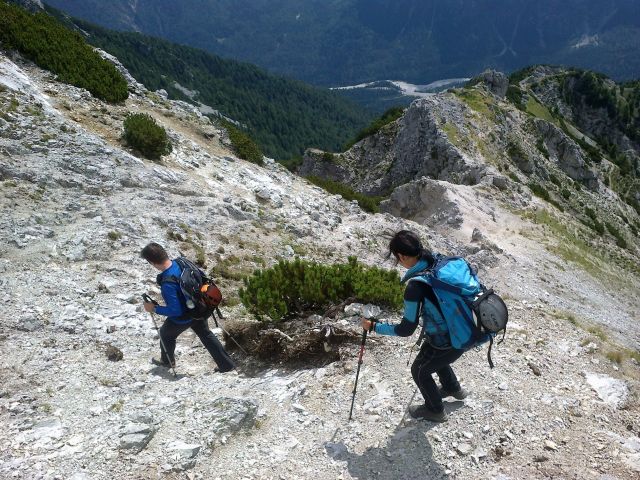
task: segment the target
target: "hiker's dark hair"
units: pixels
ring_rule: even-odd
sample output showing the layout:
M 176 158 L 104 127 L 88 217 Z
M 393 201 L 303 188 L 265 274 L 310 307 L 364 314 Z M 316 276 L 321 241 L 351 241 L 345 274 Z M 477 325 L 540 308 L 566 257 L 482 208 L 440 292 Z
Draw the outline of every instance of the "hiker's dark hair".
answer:
M 430 250 L 424 248 L 418 236 L 413 232 L 407 230 L 403 230 L 396 233 L 390 241 L 389 244 L 389 251 L 387 255 L 387 258 L 394 256 L 397 263 L 399 254 L 411 257 L 418 257 L 422 260 L 426 260 L 431 265 L 435 262 L 435 258 L 433 254 Z
M 160 245 L 154 242 L 147 244 L 142 250 L 141 253 L 141 257 L 151 263 L 156 264 L 161 264 L 169 258 L 167 253 L 165 249 Z

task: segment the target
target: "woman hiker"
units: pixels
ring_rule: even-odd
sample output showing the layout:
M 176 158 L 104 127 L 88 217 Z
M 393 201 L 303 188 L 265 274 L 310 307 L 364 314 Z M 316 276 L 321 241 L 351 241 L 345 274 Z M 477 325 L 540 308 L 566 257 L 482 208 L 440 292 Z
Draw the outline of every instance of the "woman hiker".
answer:
M 393 255 L 398 263 L 408 269 L 403 278 L 403 283 L 408 282 L 404 294 L 404 314 L 400 324 L 389 324 L 362 319 L 362 327 L 369 332 L 371 328 L 380 335 L 411 336 L 418 326 L 421 315 L 424 326 L 424 340 L 420 351 L 411 367 L 412 376 L 424 399 L 424 404 L 411 406 L 408 411 L 412 417 L 437 422 L 445 422 L 447 418 L 442 401 L 443 397 L 452 396 L 457 399 L 464 399 L 468 393 L 461 387 L 451 366 L 465 351 L 452 348 L 447 324 L 441 313 L 436 296 L 430 286 L 420 281 L 408 281 L 427 269 L 436 261 L 434 255 L 424 248 L 416 234 L 410 231 L 403 230 L 395 234 L 389 244 L 388 258 Z M 431 375 L 437 373 L 442 387 L 438 388 Z

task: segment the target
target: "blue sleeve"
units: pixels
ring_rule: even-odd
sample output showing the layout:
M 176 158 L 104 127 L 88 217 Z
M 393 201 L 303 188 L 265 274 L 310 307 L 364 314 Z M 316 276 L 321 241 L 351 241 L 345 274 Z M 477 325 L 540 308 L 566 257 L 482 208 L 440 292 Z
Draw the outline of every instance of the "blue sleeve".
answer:
M 412 335 L 415 331 L 419 323 L 420 310 L 421 304 L 424 298 L 424 288 L 420 282 L 414 281 L 409 283 L 405 290 L 404 299 L 404 312 L 402 320 L 399 324 L 377 323 L 375 325 L 374 331 L 379 334 L 383 335 L 398 336 L 406 337 Z
M 177 283 L 172 283 L 168 282 L 161 285 L 161 292 L 166 306 L 157 306 L 155 310 L 157 314 L 169 317 L 177 317 L 183 315 L 184 311 L 181 302 L 180 302 L 178 290 L 179 286 Z

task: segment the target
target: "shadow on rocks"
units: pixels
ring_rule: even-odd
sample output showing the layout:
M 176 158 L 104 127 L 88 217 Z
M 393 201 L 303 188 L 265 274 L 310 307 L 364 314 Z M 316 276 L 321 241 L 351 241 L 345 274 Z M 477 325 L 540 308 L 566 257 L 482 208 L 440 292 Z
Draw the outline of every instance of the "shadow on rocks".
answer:
M 329 457 L 337 461 L 345 462 L 349 473 L 352 478 L 361 480 L 375 478 L 379 480 L 437 480 L 449 478 L 442 466 L 433 461 L 433 454 L 431 446 L 426 434 L 436 424 L 425 421 L 416 421 L 407 425 L 401 422 L 384 446 L 367 448 L 361 455 L 350 451 L 343 442 L 325 442 L 325 449 Z M 462 406 L 462 401 L 455 405 L 448 404 L 446 411 L 450 412 Z M 380 439 L 380 444 L 384 443 L 384 439 Z
M 156 366 L 149 371 L 152 375 L 155 375 L 163 379 L 176 381 L 189 376 L 189 375 L 185 374 L 181 374 L 178 370 L 177 376 L 174 376 L 173 372 L 168 368 L 160 366 Z

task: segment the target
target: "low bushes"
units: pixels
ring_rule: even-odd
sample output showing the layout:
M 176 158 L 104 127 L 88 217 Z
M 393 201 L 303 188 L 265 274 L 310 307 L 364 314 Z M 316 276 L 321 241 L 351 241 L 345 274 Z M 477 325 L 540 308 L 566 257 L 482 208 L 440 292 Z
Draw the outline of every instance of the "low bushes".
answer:
M 128 145 L 137 150 L 144 156 L 153 160 L 158 160 L 161 156 L 171 152 L 172 147 L 165 130 L 162 126 L 158 125 L 154 119 L 148 114 L 140 113 L 128 115 L 124 122 L 124 131 L 123 138 Z
M 396 272 L 373 267 L 368 267 L 358 263 L 355 257 L 349 257 L 347 264 L 322 265 L 297 259 L 293 261 L 281 261 L 272 268 L 257 271 L 250 277 L 244 281 L 245 285 L 240 291 L 240 298 L 248 311 L 262 319 L 266 316 L 277 323 L 293 315 L 326 307 L 330 304 L 339 302 L 351 297 L 362 302 L 369 302 L 398 308 L 402 305 L 403 289 Z
M 259 165 L 263 165 L 263 154 L 257 143 L 246 133 L 231 123 L 223 120 L 223 125 L 226 129 L 234 151 L 239 158 L 246 160 Z
M 332 194 L 336 194 L 340 195 L 347 200 L 356 200 L 362 209 L 371 213 L 379 213 L 379 205 L 383 197 L 373 196 L 368 196 L 355 191 L 346 185 L 338 182 L 316 176 L 307 176 L 307 180 Z

